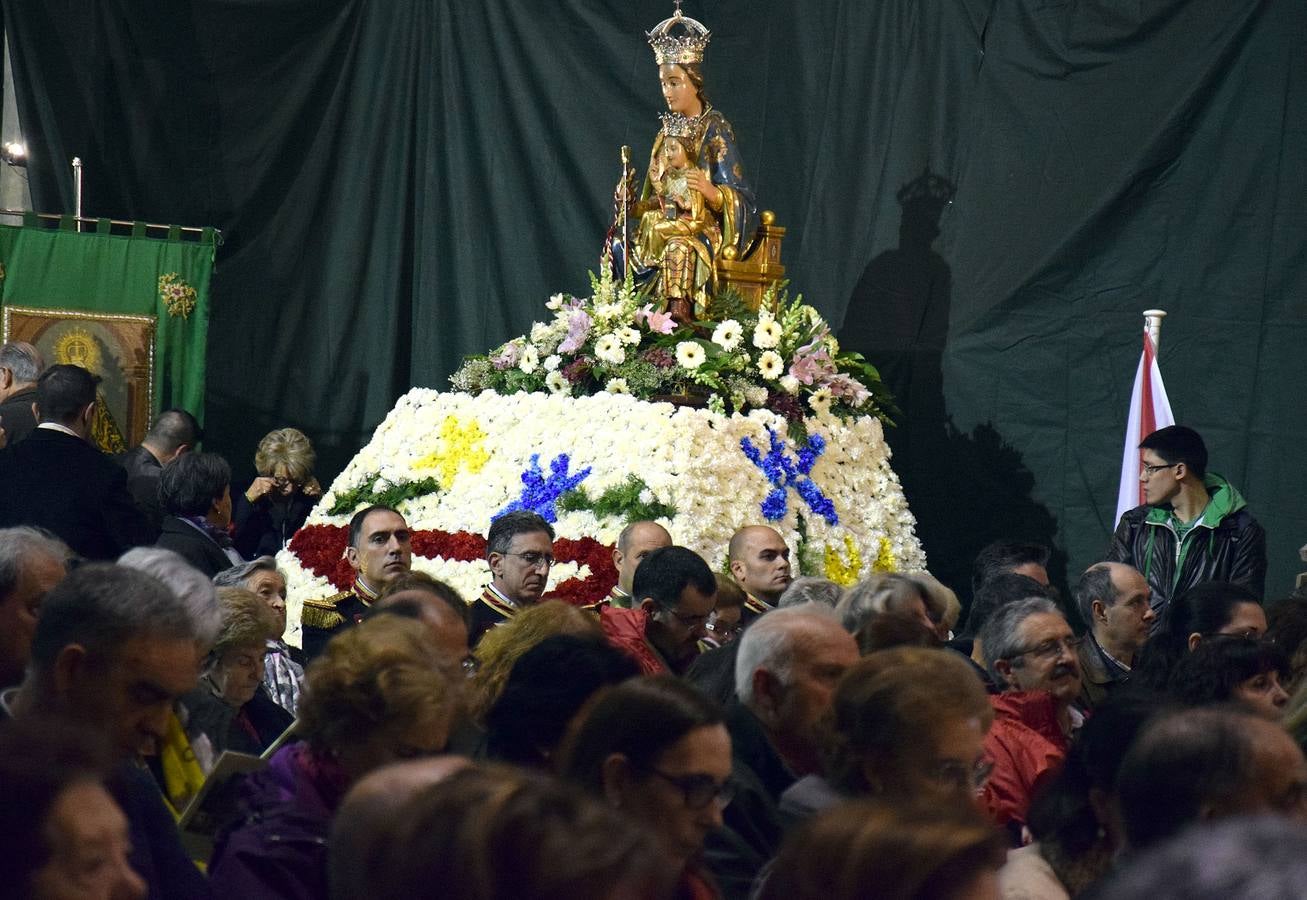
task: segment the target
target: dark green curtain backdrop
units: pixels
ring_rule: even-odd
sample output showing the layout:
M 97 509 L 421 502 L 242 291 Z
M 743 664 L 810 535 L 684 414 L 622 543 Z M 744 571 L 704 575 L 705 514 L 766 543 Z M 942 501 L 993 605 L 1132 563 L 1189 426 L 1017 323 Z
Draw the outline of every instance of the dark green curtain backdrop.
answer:
M 1307 533 L 1303 502 L 1306 283 L 1307 7 L 1298 1 L 1158 0 L 1146 4 L 1045 0 L 687 0 L 715 34 L 706 67 L 710 97 L 733 121 L 760 201 L 789 229 L 784 255 L 796 288 L 840 326 L 841 339 L 881 362 L 907 416 L 891 440 L 936 573 L 958 584 L 975 549 L 1000 534 L 1055 540 L 1073 571 L 1098 558 L 1112 525 L 1120 444 L 1144 307 L 1168 308 L 1160 360 L 1178 417 L 1208 436 L 1215 468 L 1241 486 L 1270 533 L 1272 593 L 1286 591 Z M 605 227 L 621 144 L 645 158 L 661 105 L 644 31 L 672 11 L 663 0 L 258 0 L 3 0 L 36 206 L 47 212 L 70 209 L 69 157 L 86 161 L 89 214 L 220 226 L 226 237 L 215 270 L 207 420 L 211 443 L 246 471 L 255 440 L 268 428 L 293 423 L 311 432 L 332 475 L 410 384 L 441 387 L 460 358 L 525 330 L 550 292 L 584 289 Z M 929 189 L 910 186 L 929 171 Z

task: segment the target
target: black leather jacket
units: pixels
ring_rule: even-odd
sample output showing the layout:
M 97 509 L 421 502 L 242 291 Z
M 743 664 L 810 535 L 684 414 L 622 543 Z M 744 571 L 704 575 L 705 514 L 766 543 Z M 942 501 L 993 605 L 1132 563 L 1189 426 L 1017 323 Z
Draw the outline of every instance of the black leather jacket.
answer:
M 1142 505 L 1123 514 L 1105 559 L 1132 565 L 1143 573 L 1152 591 L 1151 604 L 1159 619 L 1168 601 L 1196 584 L 1213 581 L 1227 581 L 1244 586 L 1263 598 L 1267 565 L 1265 530 L 1243 506 L 1224 515 L 1214 526 L 1202 520 L 1186 534 L 1183 548 L 1179 544 L 1175 531 L 1158 509 Z

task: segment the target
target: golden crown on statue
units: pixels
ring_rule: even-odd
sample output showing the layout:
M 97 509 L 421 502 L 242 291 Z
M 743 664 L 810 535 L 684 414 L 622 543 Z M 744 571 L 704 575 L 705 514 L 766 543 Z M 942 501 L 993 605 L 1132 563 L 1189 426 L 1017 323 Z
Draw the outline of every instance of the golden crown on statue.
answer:
M 698 138 L 698 120 L 693 117 L 688 117 L 678 113 L 664 113 L 659 116 L 662 123 L 662 133 L 667 137 L 683 138 L 692 141 Z
M 711 35 L 707 27 L 697 20 L 683 15 L 680 8 L 681 0 L 676 0 L 676 9 L 674 15 L 655 26 L 647 35 L 658 65 L 671 64 L 680 65 L 701 63 Z M 679 25 L 683 31 L 680 35 L 673 34 L 673 29 Z

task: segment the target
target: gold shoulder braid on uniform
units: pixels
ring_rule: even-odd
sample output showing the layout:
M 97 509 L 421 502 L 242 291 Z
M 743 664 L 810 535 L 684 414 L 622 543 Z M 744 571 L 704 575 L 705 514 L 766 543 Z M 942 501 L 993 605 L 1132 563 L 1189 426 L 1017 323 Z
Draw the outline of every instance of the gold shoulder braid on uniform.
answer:
M 340 603 L 353 595 L 351 591 L 345 591 L 329 597 L 318 599 L 305 599 L 301 615 L 302 626 L 325 630 L 331 630 L 342 624 L 345 620 L 345 616 L 336 609 Z

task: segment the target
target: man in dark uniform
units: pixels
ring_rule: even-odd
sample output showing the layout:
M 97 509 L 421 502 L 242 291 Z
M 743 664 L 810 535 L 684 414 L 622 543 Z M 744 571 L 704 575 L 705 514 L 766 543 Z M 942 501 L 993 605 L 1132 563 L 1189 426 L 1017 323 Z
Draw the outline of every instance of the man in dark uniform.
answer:
M 640 520 L 628 524 L 620 533 L 613 554 L 613 564 L 618 574 L 618 582 L 604 599 L 582 608 L 597 611 L 606 606 L 627 609 L 634 607 L 632 595 L 634 573 L 641 561 L 656 549 L 672 546 L 671 536 L 663 526 L 651 520 Z
M 503 514 L 493 521 L 487 537 L 487 560 L 493 580 L 471 607 L 470 641 L 474 647 L 485 632 L 511 618 L 520 608 L 537 603 L 543 595 L 550 570 L 554 562 L 553 549 L 554 530 L 546 520 L 534 512 L 519 510 Z
M 790 550 L 781 535 L 768 525 L 743 526 L 732 536 L 728 550 L 728 559 L 731 575 L 745 592 L 746 599 L 741 616 L 741 623 L 746 626 L 759 616 L 775 608 L 780 596 L 792 580 L 790 561 Z
M 370 506 L 356 513 L 351 520 L 346 558 L 357 574 L 352 589 L 324 599 L 305 601 L 302 614 L 303 635 L 302 639 L 304 654 L 310 660 L 318 655 L 332 636 L 361 622 L 371 605 L 390 582 L 410 572 L 412 555 L 410 530 L 403 516 L 393 509 L 385 506 Z

